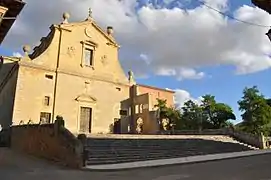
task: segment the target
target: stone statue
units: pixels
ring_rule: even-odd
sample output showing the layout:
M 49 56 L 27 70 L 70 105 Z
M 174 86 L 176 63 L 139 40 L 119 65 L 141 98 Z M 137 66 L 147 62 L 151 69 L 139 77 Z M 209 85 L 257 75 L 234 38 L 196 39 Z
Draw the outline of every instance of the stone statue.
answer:
M 32 48 L 28 45 L 24 45 L 23 48 L 24 54 L 25 52 L 25 57 L 28 57 L 30 53 L 31 49 Z
M 169 119 L 164 118 L 163 120 L 162 118 L 162 124 L 163 130 L 168 130 Z
M 129 82 L 134 82 L 134 75 L 132 71 L 130 70 L 128 73 L 128 78 Z
M 138 134 L 141 134 L 143 130 L 143 121 L 140 117 L 137 121 L 137 125 L 136 130 Z
M 63 14 L 63 20 L 61 24 L 68 24 L 68 19 L 70 18 L 70 14 L 66 12 L 64 13 Z

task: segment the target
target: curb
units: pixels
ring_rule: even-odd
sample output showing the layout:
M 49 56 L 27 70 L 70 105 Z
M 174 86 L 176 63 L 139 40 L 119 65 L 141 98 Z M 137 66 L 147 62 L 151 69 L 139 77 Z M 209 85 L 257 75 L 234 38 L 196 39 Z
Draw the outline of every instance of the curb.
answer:
M 267 154 L 271 152 L 270 148 L 266 150 L 255 150 L 238 152 L 228 153 L 213 154 L 205 155 L 192 156 L 179 158 L 165 159 L 155 160 L 141 161 L 125 163 L 112 164 L 96 165 L 90 165 L 83 168 L 83 170 L 122 170 L 138 168 L 146 168 L 162 166 L 171 165 L 175 165 L 191 163 L 195 163 L 209 161 L 219 160 L 244 157 L 250 156 L 261 155 Z

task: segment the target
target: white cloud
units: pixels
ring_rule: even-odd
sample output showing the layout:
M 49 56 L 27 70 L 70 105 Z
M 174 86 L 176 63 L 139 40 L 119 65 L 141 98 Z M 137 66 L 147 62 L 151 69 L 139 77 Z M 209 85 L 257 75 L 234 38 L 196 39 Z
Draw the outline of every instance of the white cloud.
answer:
M 196 70 L 195 69 L 185 68 L 181 68 L 179 75 L 179 78 L 180 80 L 185 79 L 203 79 L 201 78 L 205 77 L 205 73 L 203 72 L 196 72 Z
M 22 57 L 21 53 L 17 52 L 13 52 L 13 55 L 11 56 L 18 57 L 20 57 L 18 58 Z
M 177 70 L 169 68 L 161 67 L 160 68 L 156 70 L 156 74 L 162 76 L 176 76 L 178 80 L 189 79 L 201 79 L 206 76 L 204 72 L 198 72 L 194 69 L 190 68 L 181 68 Z
M 196 98 L 192 97 L 190 93 L 187 91 L 181 89 L 177 89 L 173 91 L 175 91 L 174 101 L 177 107 L 182 107 L 186 101 L 191 100 L 196 103 L 199 104 L 201 103 L 201 99 L 203 98 L 200 97 Z
M 151 73 L 168 76 L 173 76 L 179 80 L 186 79 L 200 79 L 206 76 L 203 72 L 197 72 L 197 68 L 218 65 L 232 65 L 236 67 L 236 74 L 243 74 L 251 73 L 267 69 L 271 67 L 271 60 L 269 56 L 271 53 L 271 45 L 265 34 L 269 28 L 256 27 L 230 20 L 224 17 L 220 14 L 204 6 L 200 6 L 194 9 L 185 10 L 177 8 L 171 9 L 160 8 L 156 9 L 150 6 L 143 7 L 136 12 L 135 8 L 138 4 L 136 0 L 86 0 L 82 1 L 70 0 L 48 0 L 45 4 L 40 0 L 24 0 L 28 3 L 6 39 L 6 45 L 10 47 L 17 48 L 25 44 L 35 44 L 42 37 L 47 34 L 48 29 L 51 23 L 59 23 L 61 20 L 61 15 L 65 10 L 71 13 L 71 21 L 78 21 L 86 18 L 88 12 L 88 8 L 92 6 L 94 19 L 103 26 L 110 25 L 114 26 L 117 39 L 122 46 L 120 53 L 120 58 L 122 63 L 126 70 L 132 68 L 136 75 L 146 76 Z M 234 12 L 234 17 L 247 21 L 267 25 L 271 24 L 270 15 L 259 9 L 244 5 Z M 227 8 L 227 0 L 203 0 L 210 6 L 223 11 Z M 170 3 L 165 1 L 166 4 Z

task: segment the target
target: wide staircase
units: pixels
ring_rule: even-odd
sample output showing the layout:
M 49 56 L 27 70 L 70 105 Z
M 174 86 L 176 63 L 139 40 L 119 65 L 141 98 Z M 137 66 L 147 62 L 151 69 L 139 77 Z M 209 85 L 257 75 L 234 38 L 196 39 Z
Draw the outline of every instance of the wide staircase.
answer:
M 230 137 L 220 135 L 212 136 L 204 135 L 206 136 L 190 136 L 186 135 L 182 136 L 145 136 L 113 135 L 104 137 L 102 136 L 96 136 L 88 137 L 86 142 L 85 149 L 87 153 L 87 159 L 86 164 L 88 165 L 109 164 L 131 162 L 148 160 L 165 159 L 183 157 L 191 156 L 212 154 L 232 152 L 237 152 L 258 149 L 239 142 Z

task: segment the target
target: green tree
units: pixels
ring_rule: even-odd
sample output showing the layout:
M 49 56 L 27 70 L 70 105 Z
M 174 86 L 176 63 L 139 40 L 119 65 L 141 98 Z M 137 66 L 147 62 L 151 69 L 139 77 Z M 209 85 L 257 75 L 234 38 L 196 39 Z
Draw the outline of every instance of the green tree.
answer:
M 169 130 L 170 128 L 171 130 L 171 126 L 169 125 L 175 124 L 173 125 L 180 124 L 179 122 L 181 118 L 181 114 L 180 110 L 174 107 L 168 107 L 167 105 L 167 101 L 163 99 L 157 99 L 157 104 L 154 106 L 158 108 L 159 114 L 159 119 L 160 129 L 162 129 L 162 120 L 164 119 L 168 119 L 169 121 L 168 126 L 167 124 Z
M 169 120 L 168 129 L 170 129 L 174 127 L 176 129 L 177 126 L 178 128 L 181 123 L 181 120 L 182 116 L 181 111 L 175 107 L 169 107 L 168 106 L 166 115 L 168 120 Z
M 205 115 L 208 119 L 207 118 L 206 122 L 209 122 L 209 128 L 217 129 L 225 127 L 229 124 L 228 121 L 229 120 L 236 120 L 236 118 L 231 107 L 228 105 L 224 103 L 217 103 L 214 96 L 208 94 L 204 96 L 203 95 L 202 105 L 203 111 Z
M 256 86 L 251 87 L 253 88 L 245 88 L 243 92 L 243 95 L 242 100 L 238 101 L 239 106 L 239 110 L 243 112 L 242 116 L 243 120 L 242 126 L 245 131 L 255 134 L 259 134 L 262 132 L 265 134 L 269 134 L 270 129 L 269 125 L 271 120 L 271 108 L 263 95 L 261 94 Z
M 271 106 L 271 99 L 266 99 L 268 105 Z
M 213 124 L 213 128 L 217 129 L 226 127 L 230 124 L 228 120 L 236 120 L 236 118 L 231 107 L 229 105 L 222 103 L 216 103 L 214 106 L 213 110 L 211 112 L 211 117 L 212 115 L 211 122 Z
M 157 99 L 157 104 L 154 106 L 158 108 L 159 115 L 159 119 L 160 131 L 162 128 L 162 120 L 165 118 L 167 118 L 167 109 L 168 111 L 167 106 L 167 100 L 161 99 Z
M 166 118 L 167 114 L 167 100 L 161 99 L 157 99 L 157 104 L 154 106 L 158 108 L 159 114 L 159 115 L 161 119 Z
M 180 126 L 184 129 L 191 130 L 200 130 L 205 128 L 207 123 L 206 122 L 207 118 L 206 117 L 203 113 L 203 108 L 191 100 L 187 100 L 189 101 L 185 102 L 183 107 L 182 108 L 183 113 L 182 114 L 182 118 L 181 120 L 182 126 Z

